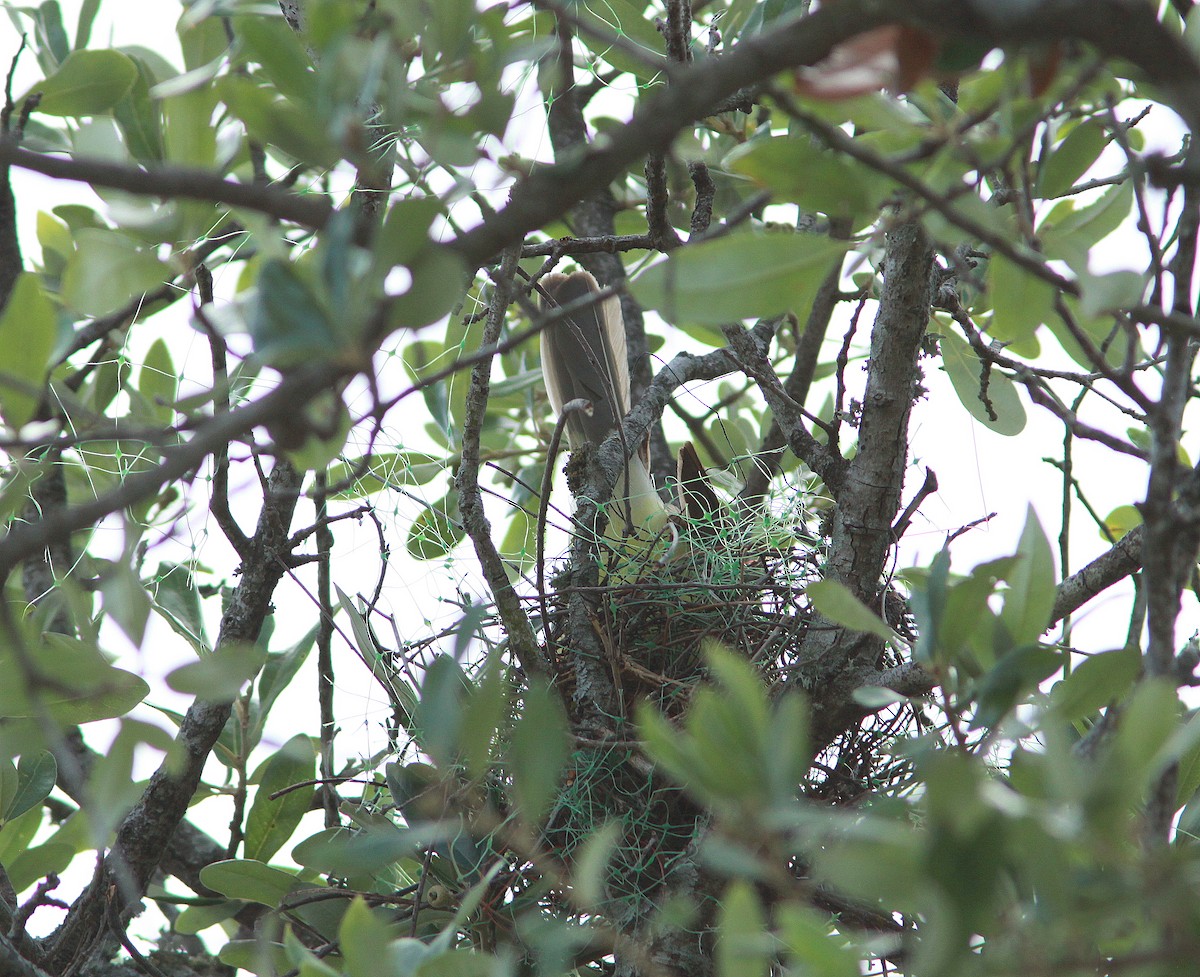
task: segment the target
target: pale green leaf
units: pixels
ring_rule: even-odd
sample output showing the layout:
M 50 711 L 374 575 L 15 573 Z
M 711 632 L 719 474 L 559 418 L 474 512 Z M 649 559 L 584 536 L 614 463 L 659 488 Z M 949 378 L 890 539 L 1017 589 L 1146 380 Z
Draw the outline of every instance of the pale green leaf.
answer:
M 828 619 L 849 628 L 892 641 L 896 636 L 894 631 L 873 611 L 866 607 L 845 585 L 833 580 L 820 580 L 808 585 L 806 592 L 816 609 Z
M 766 922 L 761 903 L 752 885 L 745 881 L 737 880 L 729 885 L 720 904 L 717 925 L 717 941 L 715 955 L 715 972 L 718 977 L 769 977 L 775 955 L 775 943 Z
M 69 257 L 62 285 L 63 299 L 69 306 L 86 315 L 99 316 L 124 306 L 174 277 L 173 271 L 152 252 L 140 249 L 132 240 L 114 231 L 95 229 L 81 229 L 76 234 L 77 250 Z
M 56 337 L 56 317 L 54 307 L 43 291 L 36 275 L 22 272 L 17 279 L 0 320 L 0 414 L 10 427 L 19 428 L 34 418 L 42 395 Z
M 1054 313 L 1055 287 L 1028 270 L 996 253 L 989 261 L 988 274 L 988 289 L 991 296 L 994 310 L 988 332 L 991 337 L 1012 346 L 1019 356 L 1031 351 L 1023 348 L 1039 329 Z
M 557 691 L 540 681 L 531 681 L 525 695 L 525 708 L 512 733 L 510 764 L 519 810 L 528 825 L 536 825 L 549 808 L 557 789 L 561 772 L 569 752 L 567 718 Z
M 944 367 L 960 400 L 969 413 L 983 425 L 1001 435 L 1013 436 L 1025 429 L 1026 413 L 1013 381 L 999 369 L 991 369 L 987 374 L 986 392 L 983 386 L 983 372 L 981 362 L 969 345 L 954 334 L 944 333 L 939 340 Z M 986 402 L 982 398 L 986 393 Z
M 1051 546 L 1031 505 L 1027 515 L 1017 552 L 1019 559 L 1008 578 L 1009 588 L 1005 594 L 1001 620 L 1015 644 L 1035 643 L 1048 626 L 1056 595 L 1056 574 Z
M 670 321 L 715 325 L 742 319 L 780 314 L 792 310 L 807 310 L 821 281 L 827 276 L 834 261 L 847 250 L 848 244 L 813 235 L 791 234 L 737 233 L 673 252 L 670 258 L 648 268 L 632 283 L 632 292 L 643 307 L 655 309 Z
M 243 686 L 257 675 L 265 660 L 265 650 L 250 644 L 237 642 L 220 646 L 199 661 L 183 665 L 169 672 L 166 678 L 168 686 L 178 692 L 216 702 L 231 701 L 236 697 Z
M 33 91 L 42 94 L 37 110 L 44 114 L 75 117 L 100 114 L 108 111 L 122 99 L 133 85 L 137 76 L 137 69 L 130 58 L 114 50 L 83 50 L 71 52 L 51 76 L 34 86 Z

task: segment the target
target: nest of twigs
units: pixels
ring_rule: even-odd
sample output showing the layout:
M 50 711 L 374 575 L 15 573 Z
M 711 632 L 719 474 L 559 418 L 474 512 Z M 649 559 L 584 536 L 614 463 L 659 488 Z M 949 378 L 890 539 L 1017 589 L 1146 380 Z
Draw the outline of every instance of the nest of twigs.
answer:
M 683 716 L 696 689 L 708 681 L 705 644 L 714 641 L 752 662 L 773 694 L 793 687 L 804 639 L 814 616 L 805 588 L 821 576 L 823 549 L 820 539 L 802 527 L 776 524 L 737 536 L 721 527 L 683 525 L 671 547 L 611 548 L 602 555 L 601 585 L 587 592 L 590 623 L 600 643 L 622 704 L 613 728 L 627 730 L 635 702 L 649 700 L 670 719 Z M 610 868 L 609 890 L 615 900 L 641 900 L 669 877 L 672 863 L 688 849 L 701 814 L 676 787 L 641 764 L 627 762 L 635 749 L 628 731 L 609 745 L 584 746 L 575 753 L 545 839 L 565 860 L 605 822 L 618 821 L 622 838 Z M 843 732 L 815 761 L 808 779 L 797 792 L 826 803 L 849 803 L 888 780 L 898 783 L 909 774 L 907 763 L 888 755 L 889 743 L 921 722 L 916 709 L 900 703 Z M 576 592 L 562 585 L 556 591 L 547 635 L 557 683 L 570 704 L 576 678 L 566 610 Z M 903 597 L 889 591 L 888 620 L 903 612 Z M 897 653 L 885 648 L 879 665 L 897 664 Z

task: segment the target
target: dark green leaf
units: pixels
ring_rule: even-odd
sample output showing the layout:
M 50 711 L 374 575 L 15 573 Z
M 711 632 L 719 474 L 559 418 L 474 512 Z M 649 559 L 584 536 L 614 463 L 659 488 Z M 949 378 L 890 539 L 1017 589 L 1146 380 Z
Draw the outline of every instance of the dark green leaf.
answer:
M 413 522 L 408 534 L 407 545 L 408 552 L 415 558 L 421 560 L 432 560 L 445 556 L 465 535 L 457 519 L 457 493 L 449 495 L 424 509 Z
M 253 804 L 247 817 L 243 852 L 246 858 L 267 862 L 290 837 L 310 808 L 316 789 L 315 785 L 301 786 L 314 778 L 316 756 L 311 737 L 305 734 L 298 734 L 286 743 L 265 764 Z M 278 791 L 287 791 L 275 799 L 270 796 Z
M 11 821 L 42 802 L 47 797 L 57 781 L 57 764 L 52 753 L 44 750 L 37 753 L 22 757 L 16 772 L 16 781 L 13 792 L 0 795 L 4 805 L 0 818 L 0 823 Z M 7 766 L 12 767 L 8 761 L 4 761 Z
M 186 639 L 199 654 L 208 653 L 210 646 L 205 630 L 200 598 L 191 569 L 183 564 L 160 563 L 153 579 L 146 582 L 151 595 L 154 609 L 165 618 L 174 630 Z
M 132 156 L 140 162 L 159 163 L 164 159 L 165 149 L 162 110 L 159 102 L 150 97 L 150 87 L 154 82 L 154 77 L 143 61 L 134 57 L 133 61 L 138 71 L 138 75 L 129 91 L 113 108 L 113 116 L 120 128 L 126 146 Z
M 463 717 L 464 705 L 468 694 L 469 682 L 457 661 L 448 655 L 438 655 L 427 669 L 421 689 L 417 720 L 421 733 L 424 752 L 443 768 L 450 769 L 458 761 L 459 738 Z
M 1072 722 L 1092 716 L 1105 707 L 1124 698 L 1141 668 L 1141 657 L 1137 646 L 1132 646 L 1091 656 L 1074 668 L 1069 676 L 1055 686 L 1051 693 L 1050 704 L 1056 715 L 1066 722 Z
M 265 361 L 278 368 L 294 367 L 313 360 L 334 358 L 341 353 L 343 343 L 324 306 L 307 282 L 303 280 L 293 267 L 281 260 L 270 260 L 264 266 L 259 277 L 257 299 L 253 304 L 248 325 L 257 352 Z

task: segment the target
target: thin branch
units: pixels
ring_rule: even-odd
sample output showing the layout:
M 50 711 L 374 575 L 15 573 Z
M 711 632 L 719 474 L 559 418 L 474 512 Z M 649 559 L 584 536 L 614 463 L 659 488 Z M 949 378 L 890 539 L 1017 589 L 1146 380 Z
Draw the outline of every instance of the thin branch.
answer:
M 483 572 L 493 595 L 515 658 L 527 673 L 547 671 L 547 664 L 537 642 L 536 636 L 509 578 L 506 566 L 491 537 L 491 525 L 484 511 L 478 479 L 480 463 L 480 439 L 488 404 L 493 356 L 487 356 L 478 362 L 472 372 L 461 441 L 462 455 L 456 480 L 463 525 L 473 544 Z M 487 321 L 481 341 L 482 349 L 493 348 L 499 339 L 514 288 L 513 279 L 519 258 L 519 249 L 513 248 L 507 252 L 495 280 Z

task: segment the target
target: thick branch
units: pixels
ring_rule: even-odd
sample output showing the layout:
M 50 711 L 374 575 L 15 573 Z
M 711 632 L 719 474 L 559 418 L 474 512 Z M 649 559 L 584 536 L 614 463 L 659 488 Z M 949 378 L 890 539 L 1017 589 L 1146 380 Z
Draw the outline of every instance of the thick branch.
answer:
M 271 186 L 241 183 L 222 179 L 209 169 L 179 166 L 162 166 L 147 168 L 90 158 L 61 158 L 22 149 L 9 139 L 0 140 L 0 166 L 13 165 L 55 178 L 88 183 L 94 185 L 162 199 L 192 199 L 238 207 L 313 228 L 322 228 L 336 211 L 327 200 L 318 196 L 303 196 Z
M 811 16 L 789 22 L 741 43 L 728 55 L 675 70 L 671 84 L 643 101 L 628 123 L 612 132 L 606 143 L 570 161 L 542 169 L 515 187 L 508 207 L 459 238 L 454 245 L 471 262 L 480 263 L 618 177 L 629 164 L 651 153 L 665 152 L 680 129 L 710 113 L 716 103 L 779 72 L 823 60 L 837 44 L 861 32 L 893 21 L 922 25 L 941 37 L 982 38 L 997 45 L 1012 46 L 1058 39 L 1079 39 L 1093 44 L 1104 54 L 1124 58 L 1139 66 L 1159 86 L 1169 104 L 1194 127 L 1200 126 L 1200 69 L 1180 39 L 1157 22 L 1154 7 L 1139 0 L 1066 0 L 1056 3 L 994 5 L 987 0 L 914 0 L 884 4 L 876 0 L 846 0 L 824 6 Z

